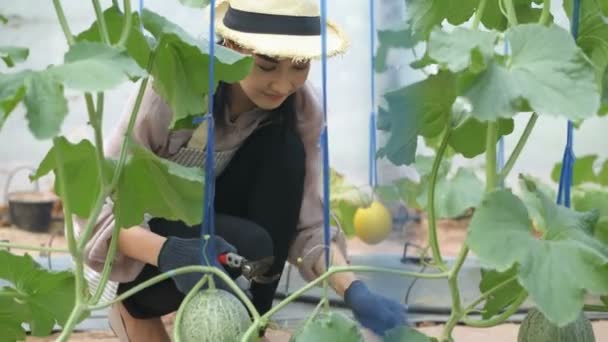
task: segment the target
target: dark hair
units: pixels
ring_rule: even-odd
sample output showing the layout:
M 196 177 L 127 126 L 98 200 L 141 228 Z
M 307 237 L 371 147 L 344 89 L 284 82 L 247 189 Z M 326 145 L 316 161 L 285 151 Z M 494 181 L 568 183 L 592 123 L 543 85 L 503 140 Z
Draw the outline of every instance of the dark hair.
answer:
M 286 130 L 291 130 L 295 131 L 296 127 L 296 104 L 295 93 L 286 98 L 280 106 L 270 111 L 270 120 L 276 123 L 282 124 Z M 220 81 L 217 88 L 214 96 L 213 113 L 215 123 L 219 126 L 224 124 L 225 116 L 225 109 L 230 99 L 230 84 Z

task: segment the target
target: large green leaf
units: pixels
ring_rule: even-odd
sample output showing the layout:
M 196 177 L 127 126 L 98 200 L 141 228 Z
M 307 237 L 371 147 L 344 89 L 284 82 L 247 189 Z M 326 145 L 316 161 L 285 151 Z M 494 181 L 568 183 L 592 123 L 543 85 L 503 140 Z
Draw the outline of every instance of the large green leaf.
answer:
M 22 323 L 28 321 L 28 317 L 27 306 L 16 299 L 16 294 L 13 289 L 5 288 L 0 289 L 0 340 L 5 341 L 25 341 L 26 337 L 26 333 L 21 326 Z
M 446 125 L 448 116 L 456 97 L 455 77 L 450 72 L 442 72 L 424 80 L 388 93 L 384 96 L 389 106 L 388 111 L 390 118 L 390 136 L 385 146 L 380 149 L 378 153 L 379 157 L 386 156 L 394 165 L 408 165 L 415 161 L 418 135 L 426 137 L 433 137 L 439 135 Z
M 65 85 L 71 88 L 89 92 L 103 91 L 114 88 L 129 79 L 133 80 L 142 77 L 146 76 L 146 72 L 124 51 L 116 48 L 110 47 L 102 43 L 83 41 L 73 45 L 65 55 L 64 60 L 64 64 L 52 67 L 47 72 L 62 80 Z
M 346 342 L 355 342 L 364 340 L 360 332 L 356 323 L 342 314 L 334 312 L 322 312 L 316 316 L 309 322 L 298 329 L 290 338 L 290 342 L 319 341 Z
M 470 224 L 467 242 L 472 251 L 479 257 L 483 267 L 505 272 L 516 264 L 518 281 L 527 291 L 540 310 L 552 323 L 562 326 L 575 320 L 583 307 L 585 292 L 608 293 L 608 248 L 592 236 L 592 229 L 598 218 L 598 212 L 577 212 L 555 204 L 553 200 L 536 191 L 535 185 L 530 181 L 526 181 L 527 190 L 537 193 L 542 202 L 542 215 L 548 228 L 540 240 L 532 234 L 531 222 L 524 203 L 517 197 L 507 190 L 500 190 L 488 194 L 476 211 Z
M 483 14 L 482 22 L 486 28 L 504 31 L 508 26 L 508 22 L 506 16 L 500 11 L 499 0 L 488 0 L 486 3 L 486 7 Z M 518 23 L 531 23 L 538 22 L 541 15 L 542 9 L 538 8 L 532 7 L 532 3 L 541 4 L 544 0 L 512 0 L 517 14 Z
M 8 325 L 9 330 L 0 329 L 0 336 L 7 335 L 14 335 L 19 333 L 20 323 L 29 323 L 33 336 L 46 336 L 50 334 L 55 324 L 63 325 L 67 320 L 75 304 L 75 280 L 72 273 L 66 271 L 58 272 L 45 270 L 28 255 L 22 256 L 17 256 L 5 251 L 0 250 L 0 278 L 9 282 L 13 286 L 0 289 L 0 300 L 9 306 L 7 309 L 4 305 L 0 305 L 0 317 L 8 315 L 6 311 L 13 312 L 13 316 L 10 321 L 1 323 Z
M 29 74 L 25 80 L 25 86 L 26 90 L 24 100 L 27 111 L 26 117 L 29 123 L 29 129 L 37 139 L 47 139 L 53 137 L 59 133 L 61 126 L 68 111 L 68 106 L 67 101 L 64 96 L 64 90 L 63 86 L 52 74 L 43 72 Z
M 478 3 L 478 0 L 406 0 L 406 19 L 407 27 L 411 32 L 416 41 L 423 41 L 427 39 L 431 31 L 436 27 L 440 26 L 445 18 L 451 25 L 458 25 L 467 21 L 473 14 Z
M 573 196 L 573 207 L 578 211 L 585 211 L 598 210 L 600 218 L 595 226 L 594 233 L 595 237 L 608 245 L 608 190 L 588 189 L 576 189 Z
M 25 80 L 31 71 L 23 71 L 15 74 L 0 74 L 0 129 L 2 128 L 5 121 L 14 109 L 22 100 L 25 94 Z
M 354 185 L 348 182 L 344 175 L 341 174 L 333 169 L 330 169 L 330 185 L 331 209 L 334 217 L 332 217 L 332 224 L 339 226 L 343 230 L 347 237 L 351 237 L 355 235 L 354 222 L 354 215 L 357 209 L 365 204 L 369 199 L 367 195 L 360 189 Z
M 14 67 L 16 63 L 22 62 L 22 61 L 26 60 L 29 55 L 29 50 L 28 48 L 13 46 L 0 46 L 0 58 L 3 60 L 7 67 Z
M 420 204 L 418 201 L 418 197 L 423 190 L 420 184 L 410 179 L 406 178 L 402 178 L 397 180 L 394 182 L 400 196 L 403 201 L 409 208 L 422 210 L 426 204 L 424 203 Z
M 460 216 L 466 212 L 469 208 L 477 207 L 483 196 L 484 186 L 471 169 L 463 168 L 459 168 L 454 176 L 449 178 L 445 177 L 439 177 L 436 184 L 435 195 L 435 213 L 438 218 L 455 218 Z M 430 188 L 430 176 L 422 178 L 421 186 L 423 190 L 416 201 L 421 204 L 423 208 L 428 210 L 427 206 L 428 198 L 428 192 Z
M 491 58 L 494 54 L 495 45 L 498 37 L 497 32 L 477 31 L 459 27 L 450 32 L 446 32 L 439 29 L 436 29 L 431 32 L 428 45 L 428 55 L 441 66 L 445 67 L 454 72 L 460 72 L 470 67 L 475 72 L 483 70 L 487 64 L 487 60 Z
M 375 57 L 375 72 L 383 72 L 387 70 L 386 61 L 390 50 L 394 48 L 410 48 L 416 45 L 412 38 L 410 29 L 404 28 L 395 28 L 393 29 L 378 30 L 377 34 L 378 36 L 378 46 Z
M 608 158 L 604 163 L 602 167 L 599 172 L 598 176 L 598 180 L 600 184 L 604 186 L 608 186 Z
M 173 114 L 172 127 L 179 121 L 190 116 L 194 116 L 207 111 L 206 96 L 210 91 L 208 77 L 209 67 L 208 42 L 195 39 L 178 26 L 159 15 L 144 9 L 143 20 L 145 26 L 159 41 L 155 52 L 156 56 L 152 71 L 155 89 L 171 107 Z M 214 90 L 219 81 L 235 82 L 245 77 L 250 71 L 253 59 L 217 44 L 215 48 Z
M 606 22 L 606 14 L 604 10 L 608 4 L 605 0 L 593 0 L 589 1 L 581 1 L 577 42 L 589 57 L 593 56 L 594 51 L 599 50 L 608 50 L 608 25 Z M 563 0 L 563 6 L 568 18 L 572 18 L 573 14 L 573 0 Z
M 473 158 L 485 152 L 486 150 L 487 125 L 472 117 L 470 117 L 453 129 L 448 140 L 448 144 L 456 151 L 468 158 Z M 513 119 L 508 119 L 500 118 L 498 121 L 498 132 L 497 141 L 503 136 L 511 134 L 514 128 L 514 123 Z
M 353 184 L 348 181 L 344 175 L 340 173 L 333 169 L 330 169 L 330 191 L 331 201 L 347 201 L 351 202 L 355 204 L 362 204 L 370 198 L 366 195 L 363 191 Z
M 531 219 L 532 220 L 533 228 L 539 232 L 546 232 L 547 229 L 543 213 L 543 208 L 544 206 L 542 198 L 557 198 L 557 192 L 551 187 L 549 185 L 538 179 L 528 175 L 522 175 L 520 179 L 525 180 L 518 183 L 521 194 L 521 198 L 526 206 Z M 536 191 L 534 192 L 527 191 L 526 179 L 535 183 Z M 543 197 L 541 197 L 537 194 L 542 191 Z
M 510 281 L 517 273 L 516 267 L 512 267 L 504 272 L 498 272 L 494 270 L 482 270 L 482 279 L 479 286 L 481 293 L 485 293 L 498 286 L 502 286 L 487 297 L 483 308 L 482 315 L 482 319 L 488 319 L 502 312 L 502 310 L 515 301 L 515 300 L 524 290 L 516 280 Z
M 608 113 L 608 68 L 605 68 L 603 72 L 598 70 L 600 79 L 599 81 L 602 89 L 601 102 L 601 106 L 600 110 L 598 114 L 601 116 L 607 115 Z M 606 52 L 608 55 L 608 50 Z
M 345 200 L 340 200 L 336 201 L 332 201 L 331 208 L 333 215 L 331 219 L 331 223 L 332 225 L 340 228 L 345 234 L 347 238 L 351 238 L 355 236 L 356 231 L 354 225 L 354 216 L 359 206 L 349 201 Z
M 203 170 L 199 168 L 188 168 L 156 156 L 152 152 L 137 145 L 131 145 L 131 152 L 125 164 L 118 184 L 112 197 L 114 201 L 114 213 L 120 227 L 128 228 L 142 223 L 145 213 L 158 217 L 183 221 L 191 225 L 200 223 L 202 219 L 203 187 Z M 67 181 L 65 194 L 60 192 L 63 198 L 67 197 L 72 205 L 74 213 L 84 218 L 88 218 L 101 190 L 100 178 L 97 169 L 95 147 L 87 140 L 83 140 L 74 145 L 62 137 L 55 139 L 55 144 L 41 163 L 33 178 L 38 178 L 52 171 L 57 172 L 57 161 L 55 157 L 58 149 L 63 159 Z M 117 164 L 116 160 L 106 159 L 103 164 L 108 182 L 111 178 Z
M 72 144 L 65 137 L 59 137 L 54 140 L 54 145 L 49 151 L 42 161 L 32 179 L 37 179 L 53 171 L 57 177 L 58 167 L 57 152 L 58 150 L 63 162 L 63 166 L 66 172 L 65 177 L 67 181 L 65 192 L 61 191 L 59 182 L 55 182 L 55 190 L 57 194 L 61 196 L 64 201 L 69 201 L 73 213 L 83 218 L 88 218 L 101 191 L 100 176 L 98 170 L 96 152 L 94 145 L 88 140 L 83 140 L 76 144 Z M 104 160 L 105 173 L 108 183 L 114 171 L 113 163 Z
M 600 99 L 599 87 L 595 81 L 594 67 L 576 45 L 569 32 L 557 26 L 546 27 L 538 24 L 523 24 L 509 29 L 505 36 L 510 43 L 512 54 L 507 58 L 497 58 L 489 64 L 486 70 L 468 81 L 473 82 L 465 86 L 463 95 L 470 100 L 474 116 L 482 121 L 491 120 L 501 117 L 511 117 L 523 109 L 531 109 L 542 115 L 558 115 L 574 120 L 588 118 L 598 112 Z
M 146 70 L 151 51 L 144 34 L 140 31 L 140 19 L 138 13 L 132 13 L 131 29 L 128 40 L 125 45 L 127 52 L 138 64 L 142 68 Z M 125 17 L 119 8 L 113 6 L 104 11 L 103 15 L 111 42 L 114 44 L 119 41 L 123 28 Z M 76 36 L 76 41 L 102 42 L 97 21 L 95 21 L 89 28 Z
M 435 342 L 438 340 L 435 338 L 431 338 L 416 330 L 406 326 L 399 326 L 401 327 L 394 328 L 388 331 L 387 332 L 383 339 L 384 342 Z
M 596 155 L 586 155 L 577 158 L 574 164 L 572 178 L 572 185 L 576 186 L 585 183 L 597 183 L 604 182 L 607 180 L 599 178 L 601 177 L 596 173 L 594 169 L 594 164 L 599 156 Z M 562 163 L 560 162 L 555 165 L 551 173 L 552 180 L 558 183 L 561 175 Z
M 132 145 L 132 153 L 123 170 L 114 199 L 114 213 L 120 227 L 128 228 L 142 223 L 146 213 L 156 217 L 161 217 L 172 220 L 181 220 L 190 225 L 202 223 L 202 207 L 204 196 L 203 186 L 204 178 L 203 170 L 199 168 L 188 168 L 156 156 L 152 152 L 137 145 Z
M 414 164 L 413 165 L 417 172 L 420 178 L 419 183 L 409 178 L 401 178 L 394 181 L 393 182 L 401 199 L 408 207 L 421 210 L 426 209 L 427 203 L 419 201 L 426 198 L 421 197 L 424 192 L 428 192 L 428 179 L 429 179 L 435 157 L 432 156 L 418 155 Z M 438 172 L 438 179 L 446 178 L 451 166 L 449 159 L 442 159 Z

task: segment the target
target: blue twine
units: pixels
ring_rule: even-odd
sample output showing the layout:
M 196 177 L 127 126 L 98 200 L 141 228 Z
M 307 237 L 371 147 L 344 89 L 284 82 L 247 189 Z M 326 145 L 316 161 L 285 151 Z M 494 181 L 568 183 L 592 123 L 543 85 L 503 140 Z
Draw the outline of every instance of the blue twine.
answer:
M 143 15 L 144 4 L 144 0 L 139 0 L 139 13 L 140 29 L 142 33 L 144 32 Z
M 576 159 L 573 147 L 574 126 L 571 120 L 568 120 L 567 127 L 567 140 L 563 155 L 561 172 L 557 198 L 557 204 L 567 207 L 571 207 L 571 191 L 573 175 L 573 169 Z M 580 12 L 580 0 L 573 0 L 573 9 L 571 30 L 574 39 L 578 39 Z
M 370 22 L 370 57 L 371 63 L 370 67 L 371 99 L 371 104 L 369 128 L 369 135 L 370 139 L 369 148 L 369 159 L 368 163 L 369 169 L 369 185 L 373 188 L 377 187 L 378 182 L 376 156 L 376 113 L 375 84 L 375 37 L 376 33 L 375 14 L 375 4 L 374 0 L 369 0 Z
M 209 69 L 208 73 L 209 77 L 208 94 L 208 112 L 204 119 L 208 121 L 207 143 L 206 150 L 205 181 L 204 186 L 203 221 L 201 225 L 201 237 L 208 235 L 212 237 L 215 235 L 214 214 L 214 198 L 215 186 L 214 163 L 214 144 L 215 140 L 214 133 L 214 124 L 213 113 L 215 84 L 214 75 L 215 49 L 215 0 L 210 0 L 209 43 Z M 207 245 L 210 255 L 215 255 L 215 247 L 213 243 Z M 205 259 L 204 250 L 202 256 L 203 262 Z
M 322 52 L 322 83 L 323 101 L 324 124 L 321 136 L 321 143 L 323 151 L 323 170 L 324 222 L 325 260 L 326 269 L 329 268 L 330 261 L 329 257 L 330 247 L 330 224 L 329 220 L 330 216 L 330 176 L 329 157 L 328 138 L 327 115 L 327 39 L 326 39 L 327 5 L 326 0 L 320 0 L 321 4 L 321 30 Z

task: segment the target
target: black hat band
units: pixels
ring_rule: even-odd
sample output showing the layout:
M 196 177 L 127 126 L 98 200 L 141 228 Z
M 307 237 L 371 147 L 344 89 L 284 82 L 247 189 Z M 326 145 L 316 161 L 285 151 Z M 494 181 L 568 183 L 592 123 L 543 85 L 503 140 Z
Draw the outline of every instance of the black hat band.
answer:
M 224 26 L 234 30 L 248 33 L 267 34 L 295 35 L 306 36 L 313 36 L 321 34 L 320 17 L 279 15 L 250 12 L 244 11 L 229 7 L 223 19 Z

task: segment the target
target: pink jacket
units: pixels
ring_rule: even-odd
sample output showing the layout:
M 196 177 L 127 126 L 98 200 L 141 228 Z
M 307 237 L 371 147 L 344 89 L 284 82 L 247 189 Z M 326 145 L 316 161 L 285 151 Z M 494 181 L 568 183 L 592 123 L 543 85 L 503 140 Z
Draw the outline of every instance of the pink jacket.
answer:
M 299 269 L 301 275 L 309 281 L 319 276 L 313 269 L 316 260 L 323 255 L 323 208 L 321 192 L 322 188 L 321 176 L 322 174 L 319 141 L 320 134 L 323 126 L 323 112 L 311 84 L 307 83 L 297 92 L 297 127 L 304 145 L 306 154 L 306 172 L 302 204 L 296 237 L 290 248 L 288 261 Z M 172 131 L 168 129 L 173 114 L 168 105 L 154 90 L 150 82 L 144 95 L 133 133 L 135 141 L 163 158 L 171 158 L 188 142 L 193 132 L 192 128 Z M 112 204 L 108 199 L 97 222 L 94 233 L 85 249 L 85 263 L 95 271 L 101 272 L 108 250 L 114 224 Z M 216 151 L 227 151 L 236 149 L 255 129 L 266 113 L 260 110 L 254 110 L 238 116 L 235 122 L 226 121 L 225 128 L 216 130 Z M 111 281 L 126 282 L 133 280 L 143 268 L 144 263 L 117 252 L 110 277 Z M 135 98 L 132 96 L 117 129 L 107 142 L 105 152 L 108 157 L 118 158 L 121 144 Z M 346 240 L 344 234 L 338 229 L 332 226 L 331 231 L 332 241 L 336 242 L 346 256 Z M 78 235 L 86 224 L 86 220 L 76 217 L 75 224 Z M 142 222 L 141 227 L 148 228 L 146 222 Z

